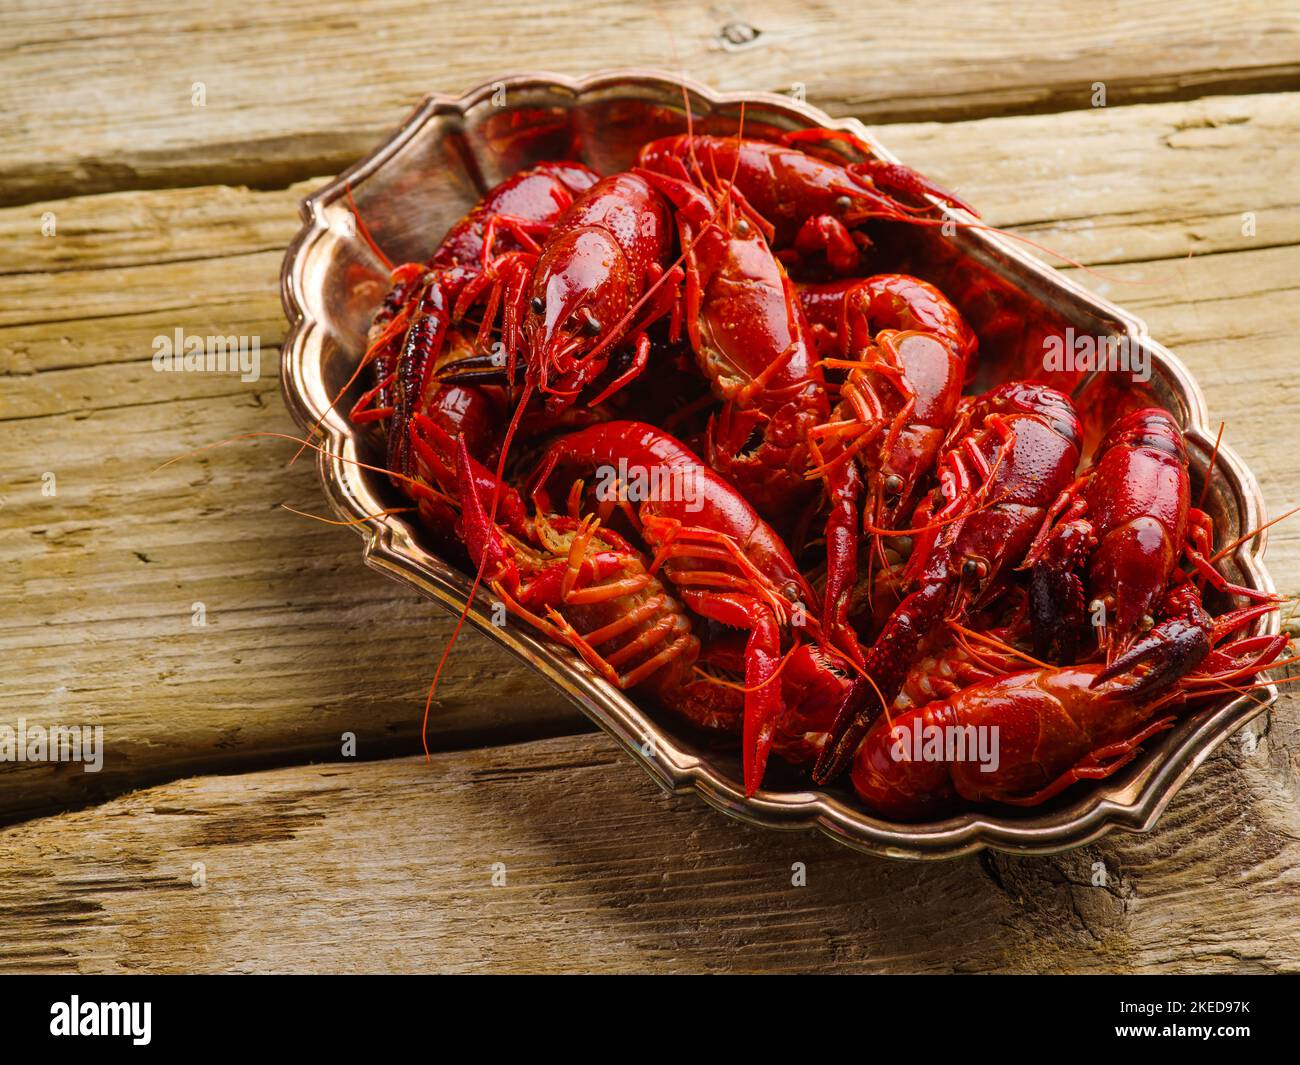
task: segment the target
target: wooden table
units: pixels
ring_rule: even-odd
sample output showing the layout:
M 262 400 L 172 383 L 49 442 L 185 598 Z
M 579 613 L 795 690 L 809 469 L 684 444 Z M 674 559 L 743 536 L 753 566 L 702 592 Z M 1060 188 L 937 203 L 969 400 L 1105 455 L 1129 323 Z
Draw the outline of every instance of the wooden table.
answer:
M 1300 970 L 1300 701 L 1286 697 L 1208 759 L 1149 836 L 1118 835 L 1067 856 L 1033 860 L 991 854 L 925 867 L 867 859 L 817 837 L 748 830 L 690 798 L 665 796 L 586 721 L 479 636 L 464 637 L 435 707 L 433 762 L 414 757 L 422 699 L 449 620 L 425 601 L 362 566 L 356 536 L 280 509 L 324 510 L 314 469 L 281 446 L 249 442 L 154 468 L 185 450 L 242 433 L 295 429 L 278 396 L 279 266 L 301 196 L 368 150 L 427 90 L 461 91 L 500 72 L 538 68 L 578 74 L 619 63 L 677 69 L 722 88 L 800 91 L 829 112 L 864 117 L 901 156 L 982 207 L 989 221 L 1047 243 L 1099 271 L 1081 280 L 1139 313 L 1196 373 L 1227 438 L 1256 472 L 1274 514 L 1300 501 L 1300 476 L 1290 442 L 1300 321 L 1300 7 L 1296 2 L 1084 4 L 1033 14 L 1007 0 L 942 0 L 902 13 L 895 3 L 588 4 L 564 0 L 425 5 L 400 2 L 170 5 L 25 2 L 7 16 L 0 102 L 0 409 L 5 445 L 0 451 L 0 724 L 102 724 L 107 752 L 101 773 L 46 763 L 0 764 L 0 970 L 24 971 L 657 970 L 1277 972 Z M 153 372 L 154 338 L 185 334 L 260 336 L 261 376 Z M 1283 592 L 1300 594 L 1300 524 L 1274 529 L 1268 563 Z M 792 887 L 793 863 L 806 863 L 807 887 Z

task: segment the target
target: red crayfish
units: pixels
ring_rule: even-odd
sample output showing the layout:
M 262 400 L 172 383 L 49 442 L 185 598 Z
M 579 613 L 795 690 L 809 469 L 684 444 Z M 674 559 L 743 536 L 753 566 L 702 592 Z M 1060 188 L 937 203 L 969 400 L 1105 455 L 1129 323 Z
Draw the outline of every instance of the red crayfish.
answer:
M 962 201 L 908 169 L 876 160 L 848 135 L 816 131 L 768 138 L 685 134 L 645 143 L 629 170 L 600 177 L 575 162 L 542 162 L 504 180 L 448 231 L 426 262 L 395 267 L 364 358 L 374 382 L 351 410 L 357 422 L 382 422 L 392 482 L 416 501 L 422 522 L 511 614 L 566 646 L 606 681 L 740 749 L 746 794 L 762 788 L 771 753 L 827 784 L 845 772 L 863 804 L 887 818 L 935 817 L 967 804 L 1039 804 L 1072 784 L 1114 773 L 1178 714 L 1214 695 L 1249 687 L 1284 654 L 1287 638 L 1242 634 L 1277 605 L 1275 598 L 1229 582 L 1216 568 L 1210 519 L 1191 504 L 1188 449 L 1177 421 L 1161 408 L 1139 409 L 1108 426 L 1096 455 L 1080 470 L 1085 426 L 1070 396 L 1040 380 L 1015 380 L 966 396 L 979 364 L 980 339 L 943 290 L 884 261 L 872 227 L 930 226 Z M 983 761 L 929 743 L 954 732 L 971 740 Z

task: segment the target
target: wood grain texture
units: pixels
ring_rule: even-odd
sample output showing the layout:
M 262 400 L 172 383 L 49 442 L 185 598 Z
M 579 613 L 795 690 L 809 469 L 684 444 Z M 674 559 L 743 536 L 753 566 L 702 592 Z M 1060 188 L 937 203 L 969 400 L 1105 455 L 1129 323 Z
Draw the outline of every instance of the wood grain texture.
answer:
M 169 9 L 135 0 L 60 5 L 21 0 L 6 13 L 6 48 L 0 62 L 7 91 L 0 103 L 0 203 L 20 203 L 60 195 L 180 185 L 247 184 L 268 188 L 346 167 L 427 92 L 458 93 L 504 73 L 544 69 L 578 75 L 615 64 L 680 70 L 723 89 L 790 91 L 797 82 L 820 107 L 878 122 L 1089 108 L 1099 81 L 1111 106 L 1222 93 L 1300 88 L 1300 7 L 1292 0 L 1242 0 L 1227 7 L 1209 0 L 1031 5 L 938 0 L 903 11 L 887 0 L 800 3 L 766 0 L 711 4 L 673 0 L 644 4 L 623 0 L 594 7 L 576 0 L 547 0 L 522 7 L 514 0 L 459 4 L 382 0 L 360 6 L 347 0 L 289 0 L 266 9 L 226 2 Z M 204 106 L 192 104 L 195 82 L 204 85 Z
M 270 194 L 228 189 L 193 189 L 96 197 L 41 205 L 55 212 L 58 236 L 43 238 L 26 210 L 10 209 L 0 227 L 32 270 L 0 276 L 0 362 L 6 375 L 0 417 L 11 446 L 0 455 L 0 560 L 16 578 L 0 585 L 0 721 L 104 725 L 108 752 L 102 772 L 90 774 L 41 763 L 6 765 L 0 773 L 0 818 L 96 799 L 162 775 L 339 755 L 345 731 L 355 734 L 360 756 L 374 758 L 416 750 L 425 693 L 451 620 L 426 600 L 362 566 L 358 536 L 281 510 L 281 502 L 318 515 L 327 512 L 311 457 L 286 468 L 294 449 L 284 442 L 247 440 L 157 467 L 189 449 L 253 432 L 297 433 L 278 395 L 278 347 L 284 328 L 276 284 L 283 247 L 297 228 L 294 206 L 305 187 Z M 585 720 L 540 680 L 479 634 L 466 632 L 431 717 L 431 743 L 444 746 L 586 728 Z M 260 336 L 261 375 L 248 383 L 232 373 L 158 373 L 151 367 L 153 337 L 193 334 Z M 195 603 L 203 604 L 206 625 L 193 625 Z M 46 473 L 53 475 L 56 496 L 42 494 Z
M 1074 273 L 1145 319 L 1190 366 L 1276 514 L 1300 501 L 1300 481 L 1280 421 L 1296 400 L 1294 339 L 1300 329 L 1300 6 L 1258 1 L 1067 5 L 286 2 L 273 9 L 223 2 L 167 12 L 137 0 L 7 9 L 0 57 L 0 723 L 103 724 L 106 766 L 0 765 L 0 822 L 68 806 L 103 804 L 0 831 L 0 971 L 1300 972 L 1300 700 L 1287 696 L 1195 773 L 1152 835 L 1116 837 L 1066 856 L 1031 860 L 991 855 L 934 866 L 888 864 L 846 851 L 820 837 L 749 830 L 693 799 L 662 794 L 609 742 L 512 660 L 474 634 L 466 635 L 433 718 L 435 758 L 363 762 L 341 758 L 342 733 L 356 733 L 360 760 L 414 751 L 419 710 L 449 619 L 359 562 L 359 538 L 284 512 L 281 502 L 320 513 L 320 489 L 311 464 L 264 440 L 159 464 L 183 451 L 244 433 L 293 430 L 277 394 L 281 251 L 296 228 L 296 201 L 363 155 L 426 91 L 451 93 L 509 69 L 579 73 L 618 63 L 677 69 L 722 88 L 789 90 L 834 113 L 893 123 L 883 137 L 905 159 L 984 207 L 988 220 L 1051 246 L 1103 273 Z M 228 374 L 156 374 L 152 342 L 178 328 L 190 335 L 257 336 L 262 355 L 255 381 Z M 1269 565 L 1280 587 L 1300 595 L 1300 525 L 1272 533 Z M 751 45 L 724 45 L 723 26 L 758 30 Z M 327 765 L 158 781 L 328 759 Z M 1092 108 L 1093 83 L 1104 82 L 1109 106 Z M 804 863 L 807 887 L 791 886 L 792 864 Z
M 1114 836 L 1068 855 L 1039 860 L 991 854 L 930 866 L 870 859 L 810 833 L 778 833 L 738 825 L 691 796 L 665 796 L 604 736 L 567 737 L 497 748 L 357 765 L 313 766 L 179 782 L 126 796 L 95 809 L 32 822 L 0 832 L 0 971 L 101 973 L 236 972 L 653 972 L 1272 973 L 1300 971 L 1300 927 L 1296 915 L 1300 828 L 1293 781 L 1267 734 L 1248 753 L 1235 742 L 1214 756 L 1173 803 L 1159 831 L 1146 837 Z M 807 886 L 794 885 L 800 862 Z
M 280 502 L 321 513 L 320 489 L 309 461 L 286 469 L 289 445 L 248 441 L 154 468 L 189 449 L 250 432 L 295 430 L 277 395 L 276 364 L 283 325 L 276 287 L 281 251 L 297 226 L 294 205 L 312 182 L 277 191 L 207 188 L 109 194 L 0 209 L 0 238 L 16 252 L 0 282 L 0 423 L 16 445 L 0 451 L 0 561 L 18 578 L 0 587 L 0 655 L 17 666 L 0 672 L 0 721 L 103 723 L 110 748 L 103 772 L 89 775 L 37 764 L 0 771 L 0 818 L 86 801 L 180 774 L 339 756 L 342 732 L 354 732 L 366 758 L 414 750 L 423 696 L 450 621 L 437 608 L 360 565 L 358 537 L 279 510 Z M 891 147 L 986 206 L 987 217 L 1105 271 L 1081 279 L 1146 316 L 1153 332 L 1186 359 L 1206 389 L 1212 416 L 1228 420 L 1227 437 L 1257 472 L 1273 514 L 1300 501 L 1300 476 L 1276 437 L 1276 410 L 1295 394 L 1293 339 L 1300 327 L 1296 288 L 1300 209 L 1289 174 L 1300 168 L 1300 94 L 1273 94 L 1086 112 L 891 128 Z M 472 633 L 459 648 L 434 715 L 434 744 L 456 746 L 581 729 L 585 722 L 512 660 Z M 150 361 L 154 336 L 187 333 L 261 336 L 261 377 L 250 383 L 228 373 L 156 373 Z M 1288 522 L 1273 531 L 1269 565 L 1283 591 L 1300 594 L 1300 527 Z M 1241 214 L 1256 212 L 1255 237 L 1242 236 Z M 193 603 L 205 604 L 208 626 L 191 625 Z M 40 235 L 46 210 L 56 217 L 56 237 Z M 56 475 L 57 497 L 40 494 L 46 472 Z

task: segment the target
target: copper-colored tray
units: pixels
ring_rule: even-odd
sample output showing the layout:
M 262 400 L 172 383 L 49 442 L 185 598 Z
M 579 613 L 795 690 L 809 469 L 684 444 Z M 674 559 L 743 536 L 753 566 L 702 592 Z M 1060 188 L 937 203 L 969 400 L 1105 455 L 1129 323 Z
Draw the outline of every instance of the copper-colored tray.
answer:
M 861 124 L 773 94 L 723 94 L 667 74 L 618 70 L 579 80 L 544 74 L 504 77 L 457 98 L 430 95 L 373 154 L 301 203 L 304 226 L 285 253 L 281 295 L 290 326 L 283 350 L 282 383 L 286 403 L 304 428 L 321 420 L 327 450 L 318 463 L 326 494 L 337 513 L 350 521 L 381 511 L 393 501 L 386 479 L 344 460 L 383 462 L 372 437 L 353 426 L 328 402 L 357 366 L 370 318 L 386 288 L 387 273 L 355 231 L 345 197 L 349 184 L 363 218 L 393 261 L 424 259 L 445 230 L 488 186 L 537 159 L 576 155 L 603 173 L 625 167 L 644 139 L 685 129 L 684 87 L 699 126 L 733 133 L 743 104 L 747 129 L 823 127 L 850 131 L 882 159 L 895 160 Z M 1277 697 L 1274 686 L 1206 708 L 1181 720 L 1115 778 L 1070 789 L 1052 804 L 1029 811 L 970 812 L 925 825 L 890 823 L 863 812 L 848 788 L 810 789 L 794 774 L 745 799 L 737 754 L 707 748 L 665 715 L 652 716 L 595 675 L 574 655 L 520 624 L 493 626 L 485 596 L 468 615 L 475 625 L 549 680 L 607 732 L 667 790 L 697 790 L 706 801 L 742 821 L 775 828 L 817 828 L 847 845 L 879 855 L 915 859 L 947 858 L 988 847 L 1018 853 L 1048 853 L 1084 845 L 1114 828 L 1148 831 L 1185 780 L 1219 743 Z M 1150 360 L 1149 398 L 1169 409 L 1186 431 L 1196 483 L 1214 446 L 1201 391 L 1183 363 L 1151 339 L 1139 319 L 1082 289 L 1027 254 L 1011 240 L 981 229 L 958 227 L 955 233 L 911 229 L 894 264 L 931 277 L 951 292 L 976 275 L 981 296 L 955 300 L 981 335 L 981 386 L 1028 373 L 1027 352 L 1041 363 L 1041 334 L 1072 328 L 1080 335 L 1120 337 Z M 357 521 L 367 563 L 418 589 L 453 612 L 462 610 L 471 581 L 428 549 L 420 527 L 398 514 Z M 1206 502 L 1223 543 L 1264 524 L 1264 508 L 1255 478 L 1230 449 L 1220 448 Z M 1273 590 L 1261 560 L 1266 537 L 1262 532 L 1224 561 L 1223 569 L 1237 583 Z M 1059 381 L 1089 404 L 1125 404 L 1132 389 L 1098 375 Z M 1023 326 L 1009 331 L 995 304 Z M 1278 631 L 1274 613 L 1256 631 Z M 886 231 L 878 244 L 887 255 L 893 238 Z

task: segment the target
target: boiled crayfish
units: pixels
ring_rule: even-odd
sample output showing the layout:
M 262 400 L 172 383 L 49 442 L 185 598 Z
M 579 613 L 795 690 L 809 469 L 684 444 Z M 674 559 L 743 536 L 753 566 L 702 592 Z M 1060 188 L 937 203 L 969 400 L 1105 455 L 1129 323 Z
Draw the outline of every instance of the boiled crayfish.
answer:
M 1076 782 L 1113 773 L 1186 707 L 1251 684 L 1284 654 L 1286 638 L 1242 635 L 1277 604 L 1272 597 L 1229 583 L 1215 568 L 1210 520 L 1191 503 L 1187 448 L 1179 424 L 1161 408 L 1141 408 L 1095 430 L 1103 443 L 1081 470 L 1087 413 L 1047 380 L 1014 380 L 966 395 L 979 370 L 980 340 L 952 299 L 928 280 L 893 270 L 880 250 L 962 202 L 905 167 L 840 154 L 863 145 L 837 134 L 813 132 L 772 138 L 686 134 L 645 143 L 630 170 L 601 177 L 576 162 L 541 162 L 492 187 L 422 263 L 398 265 L 369 335 L 373 385 L 353 407 L 354 420 L 385 424 L 388 468 L 438 542 L 514 615 L 569 648 L 604 680 L 741 748 L 745 793 L 762 788 L 770 753 L 827 784 L 846 771 L 863 804 L 886 817 L 915 820 L 974 804 L 1038 804 Z M 970 732 L 985 763 L 928 748 L 930 733 Z M 1202 594 L 1250 601 L 1215 614 Z

